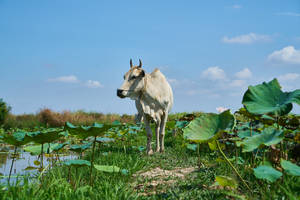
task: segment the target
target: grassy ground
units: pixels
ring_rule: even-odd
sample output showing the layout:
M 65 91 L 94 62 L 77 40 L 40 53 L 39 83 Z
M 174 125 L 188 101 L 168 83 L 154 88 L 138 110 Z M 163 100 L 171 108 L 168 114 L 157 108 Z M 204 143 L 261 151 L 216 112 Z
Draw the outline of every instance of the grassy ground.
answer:
M 36 199 L 40 200 L 45 199 L 70 199 L 74 200 L 79 199 L 183 199 L 243 199 L 292 199 L 300 196 L 300 178 L 290 176 L 286 176 L 274 184 L 269 184 L 263 181 L 257 180 L 253 175 L 252 169 L 249 166 L 247 155 L 244 157 L 245 163 L 241 165 L 236 165 L 242 176 L 251 188 L 251 192 L 246 189 L 239 181 L 230 167 L 224 162 L 215 162 L 220 156 L 218 152 L 213 152 L 205 145 L 201 145 L 200 158 L 199 163 L 197 153 L 185 147 L 180 131 L 176 133 L 177 137 L 169 130 L 165 140 L 166 151 L 162 154 L 158 153 L 151 156 L 147 156 L 144 151 L 141 152 L 133 146 L 146 145 L 146 134 L 142 132 L 128 142 L 118 142 L 108 145 L 97 146 L 97 151 L 95 160 L 95 164 L 110 165 L 115 165 L 121 168 L 129 171 L 128 175 L 117 173 L 106 173 L 93 170 L 93 187 L 90 186 L 89 168 L 84 167 L 76 169 L 72 168 L 70 181 L 68 175 L 68 168 L 64 166 L 58 166 L 54 167 L 46 174 L 42 178 L 40 182 L 34 180 L 29 183 L 26 179 L 12 186 L 0 186 L 0 199 Z M 238 189 L 216 187 L 212 187 L 216 175 L 224 175 L 229 176 L 237 180 L 239 183 Z M 179 168 L 183 169 L 190 168 L 194 169 L 189 173 L 186 173 L 184 177 L 180 176 L 170 176 L 165 174 L 173 171 Z M 142 176 L 141 173 L 150 172 L 154 169 L 169 170 L 161 174 L 150 176 Z M 228 157 L 232 157 L 234 153 L 229 146 L 225 151 Z M 87 152 L 84 158 L 90 161 L 90 152 Z

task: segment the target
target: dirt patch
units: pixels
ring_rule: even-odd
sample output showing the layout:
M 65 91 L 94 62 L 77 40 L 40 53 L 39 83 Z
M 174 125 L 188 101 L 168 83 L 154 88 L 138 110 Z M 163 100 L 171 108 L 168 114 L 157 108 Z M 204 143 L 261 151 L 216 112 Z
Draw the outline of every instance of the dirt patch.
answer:
M 174 184 L 179 180 L 181 180 L 185 178 L 185 176 L 195 171 L 196 171 L 197 167 L 180 168 L 176 168 L 171 170 L 166 170 L 159 168 L 161 167 L 157 167 L 145 172 L 138 172 L 132 176 L 137 179 L 136 180 L 133 185 L 134 189 L 139 192 L 140 195 L 151 195 L 156 193 L 160 193 L 164 191 L 166 187 Z

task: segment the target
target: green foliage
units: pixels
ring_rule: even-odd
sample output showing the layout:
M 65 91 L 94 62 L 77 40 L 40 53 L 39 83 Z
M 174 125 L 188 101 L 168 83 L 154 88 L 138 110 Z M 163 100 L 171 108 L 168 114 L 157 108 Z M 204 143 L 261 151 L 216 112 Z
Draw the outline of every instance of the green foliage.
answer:
M 9 112 L 10 112 L 11 108 L 10 106 L 7 106 L 6 102 L 2 101 L 4 100 L 0 98 L 0 126 L 3 125 L 3 124 L 7 117 Z
M 282 167 L 285 171 L 286 172 L 291 175 L 296 176 L 300 176 L 300 167 L 295 164 L 292 163 L 292 162 L 281 159 L 281 165 Z
M 268 83 L 264 82 L 261 84 L 254 86 L 250 86 L 244 95 L 242 102 L 247 110 L 251 113 L 259 115 L 268 114 L 272 114 L 276 116 L 280 116 L 288 114 L 292 110 L 293 106 L 292 103 L 296 103 L 300 105 L 300 90 L 296 90 L 292 92 L 282 92 L 281 87 L 276 79 L 274 79 Z
M 204 142 L 206 142 L 215 138 L 218 137 L 218 134 L 225 130 L 230 130 L 234 127 L 235 123 L 235 121 L 234 116 L 229 112 L 231 111 L 227 110 L 222 113 L 218 114 L 210 113 L 204 114 L 198 118 L 197 118 L 190 122 L 188 126 L 187 126 L 183 129 L 184 133 L 184 138 L 190 141 L 199 143 Z
M 264 165 L 261 165 L 256 168 L 252 170 L 254 170 L 254 175 L 259 179 L 263 179 L 272 182 L 276 181 L 276 180 L 282 176 L 282 173 L 279 171 L 274 169 L 273 167 Z
M 282 130 L 278 130 L 273 127 L 269 127 L 265 129 L 264 130 L 261 134 L 259 134 L 255 135 L 251 137 L 247 137 L 242 141 L 241 142 L 237 141 L 237 146 L 242 146 L 243 148 L 243 152 L 250 152 L 257 148 L 261 145 L 263 144 L 267 146 L 274 145 L 272 144 L 277 144 L 284 139 L 284 134 Z

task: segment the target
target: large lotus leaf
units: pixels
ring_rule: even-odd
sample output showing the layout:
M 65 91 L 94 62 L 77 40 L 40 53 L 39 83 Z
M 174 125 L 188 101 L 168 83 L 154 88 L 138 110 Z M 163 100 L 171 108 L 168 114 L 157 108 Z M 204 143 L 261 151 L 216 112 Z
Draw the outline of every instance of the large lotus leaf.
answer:
M 70 166 L 80 167 L 85 166 L 91 166 L 91 162 L 86 160 L 81 160 L 77 159 L 79 160 L 68 160 L 62 163 L 65 165 Z
M 99 171 L 108 172 L 112 173 L 113 172 L 120 172 L 120 168 L 116 166 L 99 165 L 94 165 L 95 168 Z
M 188 124 L 183 130 L 184 134 L 184 138 L 190 141 L 197 142 L 197 143 L 206 142 L 213 139 L 217 138 L 219 133 L 224 130 L 232 130 L 235 124 L 235 119 L 233 115 L 231 114 L 229 110 L 227 110 L 222 113 L 218 114 L 210 113 L 206 113 L 195 119 Z
M 92 146 L 92 144 L 90 141 L 89 143 L 76 145 L 71 145 L 69 150 L 72 151 L 79 153 L 84 151 L 88 149 Z
M 37 155 L 41 154 L 41 146 L 43 145 L 35 145 L 31 146 L 27 146 L 23 149 L 28 152 L 29 152 L 33 155 Z M 43 153 L 47 153 L 47 152 L 49 146 L 48 144 L 44 144 L 43 149 Z M 49 153 L 51 153 L 50 151 Z
M 2 139 L 5 142 L 12 145 L 16 146 L 20 146 L 25 144 L 31 141 L 26 137 L 27 133 L 28 132 L 23 132 L 17 131 L 19 132 L 15 132 L 11 134 L 5 134 Z
M 292 92 L 282 92 L 281 87 L 276 79 L 274 79 L 268 83 L 264 82 L 261 84 L 254 86 L 250 86 L 244 95 L 242 102 L 245 107 L 250 113 L 259 115 L 268 114 L 272 114 L 277 116 L 281 116 L 287 114 L 291 111 L 293 107 L 292 103 L 296 103 L 300 105 L 300 91 L 299 89 Z
M 255 131 L 246 130 L 244 131 L 238 131 L 237 135 L 238 135 L 239 138 L 244 138 L 254 136 L 259 134 L 259 133 Z
M 260 179 L 264 179 L 268 181 L 273 182 L 275 181 L 282 176 L 282 174 L 281 172 L 276 170 L 270 166 L 262 165 L 259 166 L 259 167 L 252 169 L 254 170 L 254 174 L 256 177 L 256 178 Z
M 59 128 L 49 128 L 44 130 L 32 132 L 28 132 L 27 135 L 30 139 L 30 140 L 35 142 L 36 143 L 42 144 L 46 143 L 50 143 L 65 135 L 65 132 L 63 132 L 63 129 Z
M 71 135 L 76 135 L 81 138 L 84 139 L 91 136 L 103 136 L 107 130 L 115 126 L 119 126 L 118 125 L 112 124 L 103 124 L 95 123 L 91 126 L 75 126 L 72 124 L 66 121 L 65 128 Z
M 181 128 L 181 129 L 188 125 L 190 123 L 187 121 L 176 121 L 175 127 L 177 128 Z
M 292 163 L 292 162 L 281 159 L 281 165 L 282 167 L 288 174 L 296 176 L 300 176 L 300 167 L 297 165 Z
M 52 153 L 53 151 L 57 151 L 67 144 L 68 143 L 61 143 L 63 144 L 57 143 L 45 143 L 47 144 L 43 144 L 43 153 Z M 35 145 L 29 146 L 24 147 L 24 150 L 31 153 L 33 155 L 39 155 L 41 153 L 41 149 L 42 145 L 40 143 L 39 145 Z
M 264 130 L 261 134 L 255 135 L 251 137 L 247 137 L 242 141 L 235 142 L 237 143 L 237 146 L 242 146 L 243 148 L 243 152 L 250 152 L 257 148 L 261 145 L 263 144 L 267 146 L 274 145 L 272 144 L 277 144 L 284 139 L 284 133 L 282 130 L 278 130 L 272 127 L 269 127 L 265 129 Z

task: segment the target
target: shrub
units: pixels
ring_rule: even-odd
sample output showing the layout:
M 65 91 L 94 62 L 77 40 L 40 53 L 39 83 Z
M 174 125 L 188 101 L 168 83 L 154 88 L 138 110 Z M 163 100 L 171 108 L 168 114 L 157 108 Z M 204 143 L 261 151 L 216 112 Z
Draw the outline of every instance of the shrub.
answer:
M 1 98 L 0 100 L 0 125 L 3 125 L 5 120 L 6 120 L 7 116 L 11 109 L 11 108 L 12 107 L 8 106 L 7 105 Z

